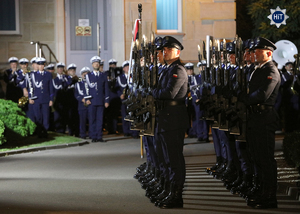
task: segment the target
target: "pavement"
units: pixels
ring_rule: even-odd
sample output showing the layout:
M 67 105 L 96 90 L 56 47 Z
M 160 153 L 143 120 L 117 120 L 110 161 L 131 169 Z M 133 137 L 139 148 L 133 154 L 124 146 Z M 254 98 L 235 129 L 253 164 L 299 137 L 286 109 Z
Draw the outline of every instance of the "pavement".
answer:
M 57 214 L 118 213 L 138 214 L 167 213 L 205 213 L 209 214 L 216 213 L 222 214 L 237 213 L 286 213 L 293 214 L 300 213 L 300 202 L 293 196 L 287 194 L 286 179 L 283 175 L 279 181 L 278 200 L 278 209 L 258 210 L 247 207 L 245 201 L 241 198 L 232 194 L 223 187 L 223 183 L 213 178 L 204 172 L 205 168 L 214 164 L 215 160 L 214 148 L 212 143 L 197 143 L 195 139 L 185 138 L 184 152 L 186 163 L 187 174 L 183 195 L 185 208 L 165 210 L 155 207 L 145 195 L 145 191 L 141 188 L 139 183 L 132 177 L 136 167 L 146 160 L 140 158 L 140 140 L 116 136 L 107 138 L 108 143 L 91 143 L 87 141 L 61 146 L 43 147 L 38 149 L 14 152 L 7 152 L 2 154 L 0 168 L 0 213 L 19 214 Z M 282 156 L 281 148 L 283 139 L 277 137 L 275 157 L 280 161 Z M 288 173 L 280 169 L 278 174 Z

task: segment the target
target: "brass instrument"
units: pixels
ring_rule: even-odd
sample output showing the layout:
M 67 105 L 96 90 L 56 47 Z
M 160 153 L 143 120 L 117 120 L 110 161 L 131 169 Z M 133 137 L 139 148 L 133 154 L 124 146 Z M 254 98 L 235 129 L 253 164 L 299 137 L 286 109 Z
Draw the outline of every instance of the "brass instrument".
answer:
M 22 108 L 25 107 L 25 106 L 28 102 L 29 98 L 24 96 L 20 98 L 19 97 L 18 103 L 18 107 Z

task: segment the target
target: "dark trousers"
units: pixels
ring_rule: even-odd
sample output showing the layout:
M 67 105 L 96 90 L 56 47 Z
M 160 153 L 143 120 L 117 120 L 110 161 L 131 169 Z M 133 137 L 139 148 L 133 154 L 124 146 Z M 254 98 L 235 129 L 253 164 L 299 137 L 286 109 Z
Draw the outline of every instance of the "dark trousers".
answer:
M 257 174 L 259 178 L 262 183 L 263 196 L 267 196 L 269 195 L 276 196 L 277 184 L 277 165 L 276 161 L 274 157 L 275 141 L 275 132 L 278 126 L 278 116 L 274 108 L 273 110 L 267 110 L 263 112 L 259 113 L 253 113 L 249 115 L 247 134 L 247 140 L 249 143 L 251 155 L 257 170 Z
M 245 142 L 235 141 L 236 149 L 238 158 L 240 165 L 241 170 L 243 173 L 244 174 L 252 174 L 252 170 L 251 163 L 249 155 L 250 155 L 248 150 L 247 147 L 247 142 Z
M 177 130 L 173 130 L 164 132 L 159 132 L 157 135 L 158 142 L 156 143 L 161 143 L 162 152 L 164 157 L 164 159 L 166 166 L 166 172 L 168 176 L 170 181 L 173 182 L 179 186 L 183 186 L 185 179 L 186 171 L 185 166 L 185 162 L 183 154 L 183 148 L 185 133 L 185 129 L 181 129 Z
M 49 103 L 35 103 L 33 104 L 28 104 L 33 106 L 34 115 L 35 117 L 37 126 L 42 128 L 43 129 L 47 131 L 49 128 L 49 120 L 50 112 Z
M 79 133 L 81 138 L 85 138 L 86 136 L 86 130 L 88 115 L 88 109 L 87 107 L 84 109 L 78 110 L 79 120 Z
M 90 138 L 95 139 L 102 139 L 103 133 L 102 129 L 103 125 L 103 116 L 104 106 L 96 105 L 89 105 L 88 109 L 89 115 L 89 123 L 90 133 L 89 131 Z

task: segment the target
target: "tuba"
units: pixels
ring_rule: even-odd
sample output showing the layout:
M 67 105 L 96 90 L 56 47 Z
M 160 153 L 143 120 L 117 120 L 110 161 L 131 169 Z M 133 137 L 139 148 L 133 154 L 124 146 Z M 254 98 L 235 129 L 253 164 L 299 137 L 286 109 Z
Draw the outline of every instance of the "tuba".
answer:
M 297 59 L 296 61 L 296 66 L 293 67 L 295 68 L 296 70 L 299 65 L 298 65 L 298 57 L 299 57 L 297 48 L 293 42 L 286 40 L 281 40 L 275 43 L 275 44 L 277 48 L 273 53 L 273 60 L 275 60 L 278 64 L 278 69 L 282 69 L 283 66 L 288 62 L 295 62 L 295 59 Z M 294 94 L 298 94 L 297 93 L 294 89 L 294 82 L 295 82 L 294 80 L 290 88 L 292 93 Z

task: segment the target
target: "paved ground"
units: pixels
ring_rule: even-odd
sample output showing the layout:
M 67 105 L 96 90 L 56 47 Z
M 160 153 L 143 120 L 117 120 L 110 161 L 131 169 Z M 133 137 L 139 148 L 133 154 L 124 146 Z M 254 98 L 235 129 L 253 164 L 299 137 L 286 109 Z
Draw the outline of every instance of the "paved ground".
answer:
M 300 202 L 280 193 L 278 195 L 279 208 L 271 210 L 255 210 L 247 207 L 244 200 L 237 196 L 233 196 L 223 187 L 221 182 L 204 173 L 204 169 L 214 163 L 215 159 L 212 143 L 196 144 L 194 139 L 186 139 L 184 151 L 186 157 L 187 177 L 184 192 L 184 209 L 162 210 L 156 207 L 144 196 L 145 192 L 140 188 L 140 184 L 132 177 L 135 172 L 135 167 L 145 161 L 140 159 L 140 145 L 138 139 L 124 139 L 112 140 L 106 143 L 89 144 L 82 146 L 13 155 L 0 158 L 0 214 L 27 213 L 33 214 L 72 213 L 104 213 L 128 213 L 132 214 L 139 213 L 217 213 L 273 213 L 300 213 Z M 277 150 L 281 147 L 281 142 L 276 143 Z

